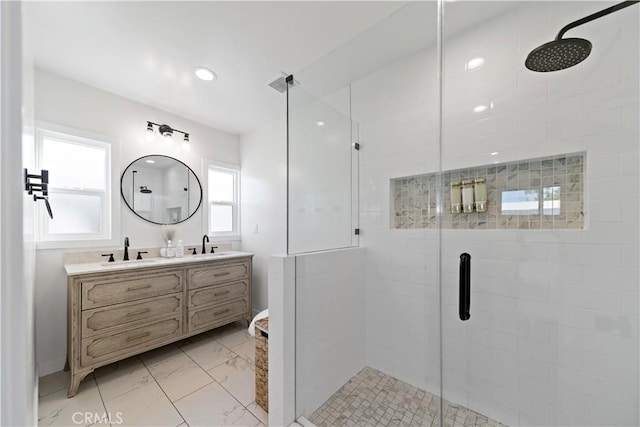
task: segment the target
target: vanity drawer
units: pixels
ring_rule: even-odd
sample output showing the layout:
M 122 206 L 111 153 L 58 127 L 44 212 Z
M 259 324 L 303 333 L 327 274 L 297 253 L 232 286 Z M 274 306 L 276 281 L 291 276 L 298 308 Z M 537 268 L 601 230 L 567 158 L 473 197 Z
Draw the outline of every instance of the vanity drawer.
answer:
M 137 322 L 168 315 L 181 315 L 183 308 L 183 293 L 177 293 L 166 296 L 157 297 L 132 303 L 121 304 L 83 311 L 82 314 L 82 337 L 84 338 L 109 331 L 120 326 L 127 325 Z
M 177 317 L 161 320 L 153 323 L 130 329 L 126 331 L 110 335 L 105 335 L 82 339 L 80 361 L 82 366 L 90 366 L 95 363 L 111 359 L 116 360 L 121 359 L 124 355 L 141 353 L 173 340 L 182 335 L 182 316 L 175 316 Z
M 249 284 L 248 279 L 236 282 L 222 285 L 196 289 L 189 292 L 189 307 L 196 309 L 208 305 L 220 303 L 248 296 L 248 290 Z
M 134 277 L 122 278 L 118 280 L 111 279 L 99 278 L 94 280 L 88 279 L 82 282 L 81 290 L 82 310 L 100 307 L 108 305 L 131 301 L 183 291 L 183 277 L 181 271 L 165 271 L 161 272 L 139 274 Z
M 188 270 L 188 281 L 189 289 L 193 289 L 249 278 L 250 272 L 250 261 L 246 261 L 241 263 L 215 267 L 210 267 L 192 268 Z
M 202 329 L 209 329 L 209 328 L 222 325 L 238 318 L 239 316 L 246 315 L 249 309 L 248 304 L 248 299 L 244 298 L 243 299 L 234 301 L 228 303 L 191 311 L 189 314 L 189 332 L 193 332 Z

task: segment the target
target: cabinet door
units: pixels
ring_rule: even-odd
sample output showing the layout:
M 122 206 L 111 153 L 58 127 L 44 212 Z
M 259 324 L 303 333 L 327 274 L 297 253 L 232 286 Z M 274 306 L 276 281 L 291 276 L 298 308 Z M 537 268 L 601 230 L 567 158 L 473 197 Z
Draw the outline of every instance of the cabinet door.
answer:
M 124 327 L 128 327 L 135 326 L 135 324 L 159 317 L 165 317 L 172 314 L 177 316 L 182 314 L 183 306 L 183 293 L 170 294 L 171 295 L 152 298 L 131 303 L 113 305 L 84 311 L 82 313 L 82 336 L 85 338 L 95 335 L 109 332 Z
M 209 307 L 198 310 L 191 311 L 189 314 L 189 333 L 200 330 L 204 330 L 223 325 L 246 315 L 249 309 L 248 299 L 242 299 L 223 304 Z
M 218 304 L 233 300 L 240 298 L 244 298 L 248 297 L 249 285 L 248 279 L 223 285 L 196 289 L 189 292 L 189 309 L 197 309 L 209 305 Z
M 131 301 L 183 291 L 183 278 L 181 270 L 170 270 L 140 273 L 134 275 L 112 276 L 102 276 L 95 278 L 83 280 L 82 285 L 82 310 L 100 307 L 113 304 Z
M 202 287 L 215 285 L 249 278 L 250 270 L 250 261 L 245 261 L 240 263 L 220 266 L 211 266 L 192 268 L 188 270 L 188 283 L 189 289 L 194 289 Z
M 82 340 L 81 351 L 81 366 L 91 366 L 99 362 L 121 359 L 129 355 L 136 354 L 155 348 L 167 342 L 173 341 L 182 334 L 182 316 L 175 316 L 177 317 L 162 320 L 110 335 L 101 335 L 84 339 Z

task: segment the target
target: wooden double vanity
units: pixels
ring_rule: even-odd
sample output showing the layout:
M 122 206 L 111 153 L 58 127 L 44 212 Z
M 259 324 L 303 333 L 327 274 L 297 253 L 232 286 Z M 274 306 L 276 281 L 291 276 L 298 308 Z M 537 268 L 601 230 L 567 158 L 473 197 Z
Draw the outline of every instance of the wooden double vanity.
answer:
M 72 397 L 77 393 L 80 381 L 96 368 L 241 319 L 251 321 L 251 301 L 252 254 L 237 252 L 208 255 L 186 255 L 182 258 L 165 259 L 161 258 L 126 262 L 65 265 L 68 278 L 68 342 L 67 368 L 71 370 L 71 380 L 68 396 Z

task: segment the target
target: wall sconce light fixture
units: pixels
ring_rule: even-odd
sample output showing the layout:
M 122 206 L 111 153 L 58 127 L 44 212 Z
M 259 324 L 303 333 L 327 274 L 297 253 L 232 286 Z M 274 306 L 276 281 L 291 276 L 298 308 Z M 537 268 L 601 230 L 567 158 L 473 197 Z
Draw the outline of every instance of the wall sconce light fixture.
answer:
M 173 128 L 166 124 L 160 124 L 149 121 L 147 121 L 146 136 L 146 140 L 154 140 L 156 133 L 156 128 L 157 126 L 157 131 L 163 138 L 165 142 L 169 143 L 173 142 L 174 133 L 180 133 L 184 135 L 182 146 L 184 150 L 189 150 L 189 134 L 183 131 Z

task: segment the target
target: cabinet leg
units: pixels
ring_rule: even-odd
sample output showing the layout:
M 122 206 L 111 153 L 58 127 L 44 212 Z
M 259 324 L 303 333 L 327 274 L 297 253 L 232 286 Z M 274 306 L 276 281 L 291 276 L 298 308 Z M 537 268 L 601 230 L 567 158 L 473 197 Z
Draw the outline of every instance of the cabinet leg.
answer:
M 78 374 L 73 374 L 72 372 L 71 379 L 68 394 L 68 398 L 72 398 L 73 397 L 77 394 L 80 383 L 84 377 L 88 375 L 89 371 L 84 373 Z

